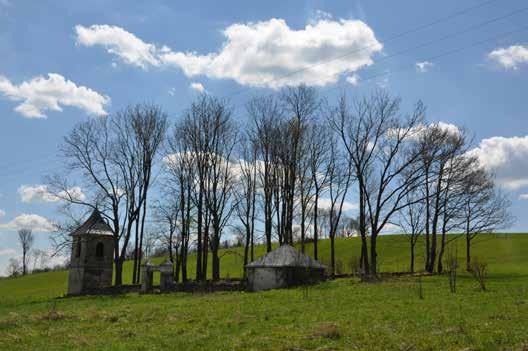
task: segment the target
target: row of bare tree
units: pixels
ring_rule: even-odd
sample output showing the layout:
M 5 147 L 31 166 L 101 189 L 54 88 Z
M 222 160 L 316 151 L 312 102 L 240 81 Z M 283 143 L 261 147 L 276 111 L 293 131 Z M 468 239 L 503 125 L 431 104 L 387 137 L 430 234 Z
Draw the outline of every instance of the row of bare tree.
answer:
M 244 118 L 236 118 L 229 102 L 207 95 L 199 96 L 170 129 L 166 115 L 158 106 L 137 105 L 109 117 L 82 122 L 65 138 L 61 151 L 67 163 L 66 173 L 49 177 L 48 189 L 63 200 L 64 210 L 73 219 L 78 218 L 73 205 L 99 209 L 107 218 L 114 231 L 115 245 L 115 285 L 122 284 L 122 268 L 129 245 L 133 245 L 134 268 L 132 280 L 138 282 L 147 218 L 159 228 L 174 268 L 176 279 L 188 280 L 187 263 L 190 250 L 196 253 L 196 280 L 206 280 L 210 256 L 212 279 L 220 279 L 220 242 L 237 229 L 243 234 L 244 264 L 254 259 L 254 244 L 262 242 L 270 252 L 273 242 L 292 245 L 297 239 L 304 253 L 308 237 L 313 243 L 313 257 L 318 258 L 318 241 L 323 235 L 330 238 L 332 273 L 335 269 L 335 238 L 344 225 L 343 209 L 345 202 L 354 199 L 358 207 L 358 217 L 354 224 L 361 238 L 360 263 L 363 273 L 375 275 L 379 271 L 377 237 L 392 224 L 399 223 L 410 234 L 411 270 L 414 270 L 414 254 L 419 235 L 425 236 L 426 271 L 442 270 L 442 257 L 449 242 L 459 236 L 447 236 L 454 231 L 466 232 L 468 263 L 471 241 L 477 233 L 492 231 L 508 222 L 508 202 L 496 189 L 492 176 L 482 168 L 468 150 L 470 145 L 466 133 L 438 124 L 425 124 L 425 106 L 419 101 L 410 113 L 402 113 L 400 100 L 380 91 L 367 98 L 350 101 L 343 95 L 335 106 L 330 105 L 312 88 L 300 86 L 276 93 L 251 99 L 246 105 Z M 156 173 L 160 187 L 150 213 L 146 205 Z M 64 233 L 80 222 L 71 220 L 56 238 L 57 247 L 66 242 Z M 80 185 L 86 194 L 81 199 L 73 189 Z

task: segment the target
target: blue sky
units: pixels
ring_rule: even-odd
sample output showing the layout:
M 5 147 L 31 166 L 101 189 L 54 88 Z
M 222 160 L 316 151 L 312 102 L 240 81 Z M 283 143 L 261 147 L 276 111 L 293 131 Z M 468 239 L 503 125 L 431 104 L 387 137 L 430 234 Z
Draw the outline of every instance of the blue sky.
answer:
M 350 96 L 361 96 L 381 86 L 402 97 L 407 107 L 420 98 L 428 107 L 428 118 L 468 129 L 474 136 L 475 149 L 484 164 L 497 174 L 498 181 L 511 198 L 513 214 L 518 218 L 511 231 L 528 231 L 528 132 L 526 92 L 528 80 L 528 9 L 525 1 L 389 1 L 199 1 L 185 2 L 163 1 L 140 2 L 118 1 L 32 1 L 0 0 L 0 252 L 0 274 L 9 258 L 19 253 L 15 230 L 24 224 L 35 228 L 38 248 L 49 247 L 49 225 L 45 218 L 56 219 L 58 203 L 41 188 L 43 177 L 59 167 L 58 148 L 63 137 L 80 121 L 116 111 L 131 103 L 150 102 L 160 103 L 174 121 L 200 90 L 231 100 L 239 120 L 244 119 L 242 106 L 248 98 L 292 82 L 303 82 L 316 86 L 331 102 L 344 88 Z M 393 36 L 435 21 L 439 22 L 392 40 Z

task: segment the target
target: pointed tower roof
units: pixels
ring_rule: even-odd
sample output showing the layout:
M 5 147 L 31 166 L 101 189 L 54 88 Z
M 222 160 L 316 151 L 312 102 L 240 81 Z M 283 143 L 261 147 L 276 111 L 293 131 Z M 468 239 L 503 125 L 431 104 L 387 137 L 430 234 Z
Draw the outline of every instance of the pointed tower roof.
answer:
M 252 268 L 259 267 L 292 267 L 315 268 L 326 268 L 323 264 L 304 254 L 289 245 L 283 245 L 278 248 L 257 259 L 257 260 L 246 265 L 246 267 Z
M 112 229 L 103 218 L 100 212 L 96 208 L 87 220 L 79 227 L 73 232 L 69 235 L 75 236 L 76 235 L 82 235 L 86 234 L 95 235 L 113 235 Z

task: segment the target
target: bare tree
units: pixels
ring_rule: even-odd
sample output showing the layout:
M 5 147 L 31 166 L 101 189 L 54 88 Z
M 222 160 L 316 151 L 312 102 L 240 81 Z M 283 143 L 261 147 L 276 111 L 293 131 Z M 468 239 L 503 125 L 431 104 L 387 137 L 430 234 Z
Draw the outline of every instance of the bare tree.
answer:
M 409 205 L 405 200 L 408 193 L 415 189 L 421 176 L 421 171 L 417 166 L 414 173 L 404 172 L 417 162 L 419 154 L 410 142 L 411 137 L 423 120 L 425 109 L 421 102 L 417 103 L 413 111 L 405 118 L 400 115 L 400 99 L 394 98 L 383 92 L 377 92 L 369 99 L 365 99 L 355 102 L 353 111 L 349 110 L 345 97 L 341 99 L 336 117 L 332 119 L 332 123 L 342 140 L 348 155 L 354 166 L 354 174 L 359 186 L 360 230 L 362 237 L 362 246 L 363 268 L 369 267 L 371 275 L 377 275 L 377 237 L 383 229 L 390 221 L 394 214 Z M 371 232 L 370 241 L 370 263 L 365 259 L 367 219 L 370 225 Z
M 190 161 L 186 161 L 192 169 L 193 180 L 187 185 L 192 186 L 191 198 L 196 211 L 196 280 L 206 280 L 208 253 L 209 247 L 212 252 L 212 270 L 214 279 L 219 279 L 219 273 L 220 261 L 218 255 L 222 231 L 232 211 L 230 204 L 233 186 L 233 176 L 231 158 L 236 141 L 236 128 L 231 116 L 231 110 L 226 102 L 204 94 L 197 98 L 185 113 L 183 118 L 176 124 L 175 137 L 174 145 L 187 152 Z
M 233 121 L 231 116 L 231 112 L 225 102 L 215 99 L 210 102 L 211 106 L 209 124 L 210 130 L 206 131 L 211 136 L 211 141 L 207 148 L 208 160 L 208 167 L 205 197 L 206 205 L 210 214 L 213 233 L 210 243 L 212 258 L 212 276 L 213 280 L 220 280 L 220 259 L 218 255 L 223 230 L 232 213 L 233 209 L 231 205 L 234 183 L 234 176 L 232 166 L 232 154 L 237 141 L 237 135 L 236 126 Z
M 469 175 L 465 178 L 464 191 L 464 202 L 463 211 L 461 214 L 463 220 L 462 225 L 465 234 L 466 242 L 466 270 L 471 271 L 471 244 L 478 234 L 485 233 L 491 233 L 500 228 L 506 227 L 512 223 L 513 219 L 509 213 L 510 201 L 495 188 L 495 183 L 492 175 L 480 167 L 475 169 L 468 169 Z
M 415 255 L 416 245 L 424 227 L 424 218 L 423 214 L 425 209 L 425 205 L 424 201 L 416 201 L 417 198 L 421 198 L 421 194 L 417 194 L 417 191 L 413 191 L 406 195 L 406 201 L 411 204 L 400 212 L 400 220 L 399 225 L 407 236 L 409 240 L 410 248 L 410 260 L 409 269 L 412 274 L 415 270 Z
M 135 225 L 138 246 L 135 255 L 141 251 L 141 231 L 143 227 L 148 192 L 153 164 L 159 147 L 165 136 L 166 116 L 156 105 L 135 105 L 108 117 L 83 122 L 77 125 L 64 141 L 60 151 L 66 162 L 65 169 L 71 173 L 65 172 L 48 177 L 47 183 L 49 191 L 68 205 L 79 205 L 92 209 L 98 209 L 110 223 L 114 237 L 115 285 L 122 285 L 122 269 L 132 232 Z M 80 197 L 75 189 L 81 187 L 87 196 Z M 136 269 L 135 280 L 139 279 L 138 260 L 135 265 Z M 80 184 L 73 183 L 71 179 L 80 179 Z
M 181 239 L 179 258 L 180 262 L 182 282 L 188 281 L 187 266 L 187 260 L 191 235 L 191 229 L 193 221 L 194 206 L 191 198 L 195 181 L 194 176 L 193 157 L 190 151 L 190 147 L 180 135 L 181 130 L 176 126 L 173 132 L 168 139 L 168 146 L 167 155 L 165 161 L 167 172 L 167 182 L 166 186 L 167 196 L 173 198 L 167 201 L 174 202 L 173 208 L 177 206 L 179 210 L 180 226 L 179 230 Z M 171 222 L 176 225 L 178 216 L 170 211 Z M 179 276 L 178 270 L 175 276 Z
M 33 258 L 32 271 L 34 271 L 38 269 L 44 269 L 48 266 L 50 256 L 49 256 L 48 252 L 39 249 L 35 249 L 32 253 Z
M 128 109 L 128 118 L 134 142 L 135 150 L 136 154 L 137 152 L 139 181 L 138 188 L 138 195 L 139 211 L 136 222 L 136 233 L 135 244 L 138 249 L 136 252 L 142 252 L 144 230 L 148 204 L 147 199 L 151 184 L 153 167 L 159 153 L 162 144 L 165 139 L 168 125 L 167 122 L 167 115 L 160 107 L 155 105 L 144 104 L 142 105 L 136 105 Z M 139 283 L 140 276 L 141 254 L 139 257 L 135 256 L 134 265 L 134 282 Z M 138 230 L 140 234 L 138 239 Z
M 283 194 L 282 198 L 285 209 L 283 227 L 285 239 L 286 243 L 293 244 L 293 224 L 296 188 L 299 178 L 299 171 L 303 169 L 302 164 L 303 141 L 305 137 L 307 125 L 315 119 L 315 115 L 319 110 L 321 103 L 318 97 L 315 89 L 303 85 L 293 88 L 288 88 L 282 92 L 281 99 L 284 105 L 284 109 L 286 118 L 282 131 L 281 146 L 278 151 L 281 162 L 281 166 L 283 178 L 282 186 Z
M 22 265 L 19 259 L 13 258 L 13 257 L 9 259 L 8 264 L 6 270 L 7 275 L 11 277 L 15 277 L 21 274 L 22 274 Z
M 352 162 L 348 159 L 342 156 L 338 149 L 337 140 L 333 136 L 326 141 L 330 146 L 330 158 L 327 165 L 328 179 L 328 193 L 330 201 L 329 213 L 329 217 L 328 221 L 329 225 L 330 251 L 331 274 L 335 275 L 336 271 L 335 248 L 335 240 L 341 217 L 345 198 L 352 181 Z
M 275 177 L 275 149 L 277 142 L 277 128 L 282 118 L 283 110 L 281 105 L 274 95 L 270 95 L 251 99 L 246 106 L 247 113 L 251 122 L 251 128 L 249 132 L 250 138 L 254 141 L 257 152 L 257 156 L 259 164 L 258 173 L 259 182 L 262 188 L 262 208 L 264 216 L 264 234 L 267 253 L 271 251 L 272 247 L 273 211 L 274 190 L 277 184 Z
M 34 240 L 34 236 L 31 229 L 23 228 L 18 230 L 18 240 L 20 245 L 22 249 L 22 275 L 26 275 L 28 273 L 28 269 L 30 258 L 30 252 L 33 246 Z
M 154 218 L 160 227 L 161 230 L 160 241 L 166 248 L 169 258 L 173 265 L 173 273 L 176 281 L 179 281 L 179 273 L 181 265 L 180 246 L 182 242 L 182 237 L 181 233 L 178 233 L 179 221 L 180 209 L 179 207 L 180 203 L 178 196 L 171 188 L 171 184 L 165 184 L 164 190 L 170 190 L 164 193 L 163 200 L 158 200 L 154 205 Z
M 319 201 L 322 192 L 327 185 L 328 181 L 329 173 L 327 165 L 332 156 L 330 150 L 328 141 L 331 140 L 332 136 L 327 125 L 322 123 L 312 123 L 307 134 L 309 159 L 310 173 L 314 191 L 313 198 L 313 232 L 314 250 L 313 254 L 315 259 L 318 259 L 318 249 L 319 227 L 318 217 Z
M 248 264 L 248 259 L 254 261 L 254 241 L 255 225 L 256 197 L 258 188 L 257 183 L 258 164 L 257 163 L 257 146 L 256 142 L 246 135 L 240 139 L 239 147 L 240 158 L 238 165 L 238 185 L 235 189 L 235 205 L 236 213 L 243 226 L 244 259 L 243 262 L 244 266 Z

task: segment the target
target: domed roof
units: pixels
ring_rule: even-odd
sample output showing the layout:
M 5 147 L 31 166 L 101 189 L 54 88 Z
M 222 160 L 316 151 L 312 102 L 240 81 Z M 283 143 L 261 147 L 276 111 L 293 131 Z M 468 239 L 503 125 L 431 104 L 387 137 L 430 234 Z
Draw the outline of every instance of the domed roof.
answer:
M 75 236 L 73 235 L 84 235 L 88 234 L 93 235 L 113 235 L 112 228 L 108 224 L 103 218 L 99 211 L 95 209 L 87 220 L 79 227 L 73 232 L 69 235 Z
M 315 268 L 322 269 L 326 268 L 323 264 L 304 254 L 289 245 L 283 245 L 278 248 L 270 252 L 245 266 L 249 268 L 262 267 L 292 267 Z

